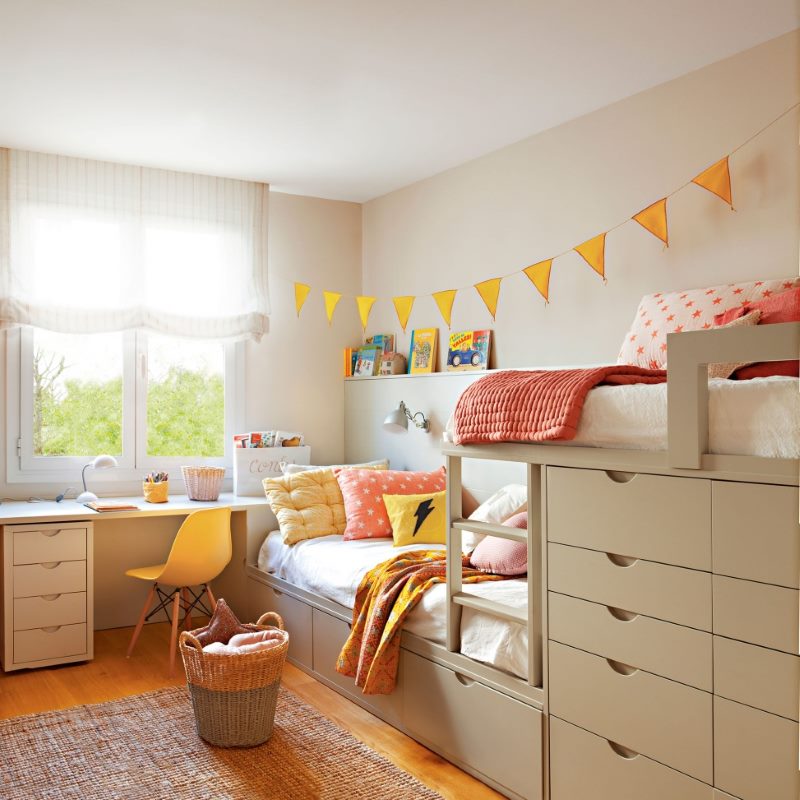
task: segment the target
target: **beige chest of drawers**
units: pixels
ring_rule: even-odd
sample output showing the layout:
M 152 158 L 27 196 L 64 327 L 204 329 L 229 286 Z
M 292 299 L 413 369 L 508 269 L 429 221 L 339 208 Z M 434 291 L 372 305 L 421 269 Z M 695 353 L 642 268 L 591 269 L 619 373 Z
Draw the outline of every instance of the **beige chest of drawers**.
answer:
M 93 528 L 90 522 L 10 525 L 2 527 L 2 626 L 0 630 L 0 653 L 5 671 L 87 660 L 93 658 Z
M 798 653 L 798 586 L 800 582 L 800 534 L 797 487 L 648 475 L 624 475 L 595 470 L 547 468 L 549 709 L 551 716 L 551 800 L 651 797 L 757 800 L 796 800 L 800 795 L 798 756 L 800 660 Z

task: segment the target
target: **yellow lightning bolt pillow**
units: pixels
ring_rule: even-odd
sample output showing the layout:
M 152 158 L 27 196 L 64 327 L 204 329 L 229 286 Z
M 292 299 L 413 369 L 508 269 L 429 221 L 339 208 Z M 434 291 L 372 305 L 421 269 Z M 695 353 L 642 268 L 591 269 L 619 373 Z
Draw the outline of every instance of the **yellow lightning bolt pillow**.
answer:
M 393 540 L 396 547 L 413 544 L 446 544 L 446 492 L 442 492 L 412 495 L 382 495 L 393 532 Z

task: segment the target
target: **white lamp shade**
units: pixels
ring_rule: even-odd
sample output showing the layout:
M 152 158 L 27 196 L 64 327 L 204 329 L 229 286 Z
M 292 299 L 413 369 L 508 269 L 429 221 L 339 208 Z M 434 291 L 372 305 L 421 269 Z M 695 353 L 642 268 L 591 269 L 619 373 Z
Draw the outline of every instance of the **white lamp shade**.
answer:
M 103 454 L 96 457 L 91 464 L 92 468 L 97 469 L 102 469 L 106 468 L 117 467 L 118 465 L 116 458 L 110 455 Z
M 407 431 L 408 427 L 408 420 L 402 407 L 398 407 L 389 413 L 384 419 L 383 426 L 385 430 L 395 433 L 402 433 Z

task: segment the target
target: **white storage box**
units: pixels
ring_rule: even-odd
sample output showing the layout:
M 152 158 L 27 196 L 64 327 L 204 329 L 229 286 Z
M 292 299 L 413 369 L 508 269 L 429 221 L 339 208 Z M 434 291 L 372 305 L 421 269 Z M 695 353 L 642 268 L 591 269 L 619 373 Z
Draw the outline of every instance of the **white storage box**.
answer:
M 282 473 L 282 466 L 288 463 L 306 465 L 310 465 L 311 450 L 310 446 L 301 446 L 297 447 L 249 448 L 233 448 L 233 489 L 235 495 L 244 496 L 265 496 L 262 484 L 263 479 L 269 477 L 280 477 Z

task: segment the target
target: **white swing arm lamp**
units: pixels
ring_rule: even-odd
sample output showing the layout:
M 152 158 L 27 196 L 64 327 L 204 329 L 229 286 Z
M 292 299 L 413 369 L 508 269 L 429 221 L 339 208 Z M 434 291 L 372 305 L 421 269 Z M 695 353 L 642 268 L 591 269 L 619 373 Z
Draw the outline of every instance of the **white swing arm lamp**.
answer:
M 426 432 L 430 432 L 430 420 L 426 418 L 423 412 L 412 413 L 401 399 L 399 406 L 388 414 L 385 418 L 383 424 L 384 429 L 389 431 L 398 433 L 407 431 L 409 422 L 411 422 L 418 428 Z

